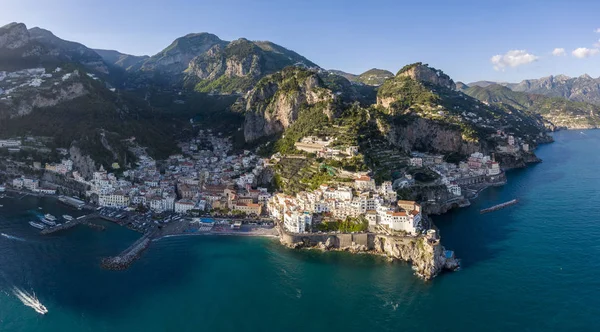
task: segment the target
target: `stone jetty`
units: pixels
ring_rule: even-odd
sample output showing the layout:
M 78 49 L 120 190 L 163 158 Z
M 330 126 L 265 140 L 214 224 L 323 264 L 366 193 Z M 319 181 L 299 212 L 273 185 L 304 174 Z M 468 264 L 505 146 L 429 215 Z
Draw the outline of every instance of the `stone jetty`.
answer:
M 124 270 L 128 268 L 134 261 L 140 257 L 142 253 L 146 250 L 150 243 L 150 235 L 145 235 L 132 244 L 132 245 L 116 256 L 103 258 L 101 262 L 101 266 L 106 269 L 113 270 Z
M 519 202 L 518 199 L 513 199 L 513 200 L 503 203 L 493 206 L 492 207 L 480 210 L 480 214 L 488 213 L 491 212 L 505 208 L 516 204 Z

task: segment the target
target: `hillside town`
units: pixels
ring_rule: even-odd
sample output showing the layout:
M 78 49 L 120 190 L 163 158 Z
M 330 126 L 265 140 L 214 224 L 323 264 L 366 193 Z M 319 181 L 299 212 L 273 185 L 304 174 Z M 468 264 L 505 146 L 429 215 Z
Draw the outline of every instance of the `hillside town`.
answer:
M 259 179 L 272 163 L 271 159 L 263 159 L 246 150 L 234 154 L 231 140 L 209 130 L 201 130 L 191 141 L 179 143 L 181 153 L 172 155 L 165 161 L 153 160 L 142 147 L 132 146 L 138 160 L 134 168 L 121 171 L 117 163 L 110 165 L 111 173 L 102 166 L 88 179 L 81 175 L 66 151 L 60 151 L 63 157 L 60 162 L 41 164 L 34 161 L 34 167 L 72 179 L 87 188 L 84 195 L 86 200 L 100 207 L 187 215 L 204 215 L 210 213 L 230 216 L 267 217 L 279 222 L 286 231 L 294 233 L 320 232 L 323 228 L 318 225 L 347 220 L 364 224 L 360 231 L 415 235 L 425 232 L 430 225 L 424 224 L 424 212 L 420 202 L 409 200 L 398 200 L 398 190 L 417 187 L 415 179 L 407 172 L 401 177 L 377 185 L 374 179 L 362 172 L 353 173 L 351 182 L 322 184 L 315 190 L 289 195 L 279 192 L 271 193 L 267 188 L 258 186 Z M 473 192 L 489 185 L 502 184 L 507 180 L 496 157 L 476 152 L 457 164 L 445 161 L 444 156 L 413 151 L 408 159 L 408 168 L 425 169 L 437 175 L 433 184 L 444 186 L 450 195 L 449 201 L 473 197 Z M 317 154 L 323 158 L 348 158 L 357 154 L 357 146 L 330 148 L 335 138 L 306 137 L 295 145 L 300 151 Z M 53 195 L 58 191 L 54 188 L 42 186 L 39 179 L 19 175 L 9 183 L 13 189 L 28 190 L 35 193 Z M 495 135 L 504 143 L 497 146 L 498 153 L 514 153 L 528 150 L 528 145 L 500 131 Z M 21 139 L 0 140 L 0 148 L 21 149 Z

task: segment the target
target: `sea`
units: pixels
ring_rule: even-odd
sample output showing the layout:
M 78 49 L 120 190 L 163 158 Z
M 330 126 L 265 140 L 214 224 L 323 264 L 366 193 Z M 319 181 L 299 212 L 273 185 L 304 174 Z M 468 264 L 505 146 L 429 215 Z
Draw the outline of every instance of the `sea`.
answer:
M 232 237 L 174 237 L 154 242 L 147 252 L 126 271 L 108 271 L 100 268 L 100 258 L 118 253 L 141 235 L 109 223 L 103 232 L 80 225 L 59 234 L 43 236 L 26 223 L 43 213 L 81 215 L 80 211 L 70 209 L 53 199 L 29 197 L 0 198 L 0 326 L 0 331 L 358 331 L 600 331 L 600 130 L 556 132 L 554 143 L 540 146 L 536 152 L 543 162 L 524 169 L 508 171 L 508 185 L 484 190 L 470 207 L 434 217 L 446 248 L 453 250 L 462 261 L 461 271 L 444 273 L 427 282 L 416 277 L 407 262 L 391 262 L 369 254 L 356 255 L 338 252 L 298 251 L 285 248 L 272 239 Z M 11 293 L 14 286 L 35 294 L 50 312 L 45 315 L 38 314 Z M 519 204 L 495 212 L 481 215 L 479 209 L 518 198 Z

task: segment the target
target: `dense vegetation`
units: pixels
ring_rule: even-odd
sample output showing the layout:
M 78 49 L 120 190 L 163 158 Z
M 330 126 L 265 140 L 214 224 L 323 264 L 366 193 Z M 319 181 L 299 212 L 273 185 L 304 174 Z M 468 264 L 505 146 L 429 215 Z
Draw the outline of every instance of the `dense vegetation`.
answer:
M 339 220 L 327 222 L 324 222 L 317 224 L 316 229 L 319 231 L 327 232 L 331 232 L 338 231 L 346 233 L 355 232 L 365 232 L 368 228 L 368 222 L 365 218 L 361 217 L 357 218 L 348 217 L 344 220 Z

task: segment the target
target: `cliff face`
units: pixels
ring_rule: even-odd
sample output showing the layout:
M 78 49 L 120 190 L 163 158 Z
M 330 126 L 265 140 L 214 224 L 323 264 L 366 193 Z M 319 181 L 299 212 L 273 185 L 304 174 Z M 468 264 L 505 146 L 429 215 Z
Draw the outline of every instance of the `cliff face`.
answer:
M 459 262 L 453 257 L 446 257 L 444 247 L 441 245 L 439 240 L 428 239 L 424 237 L 417 237 L 408 239 L 404 238 L 380 235 L 376 235 L 374 241 L 374 251 L 385 255 L 391 258 L 411 262 L 416 274 L 426 280 L 430 280 L 445 269 L 454 270 L 459 267 Z
M 446 126 L 424 118 L 417 118 L 408 125 L 404 126 L 390 125 L 386 125 L 380 121 L 378 126 L 389 142 L 401 149 L 408 152 L 415 150 L 420 151 L 428 151 L 438 153 L 459 153 L 463 155 L 467 155 L 479 151 L 487 151 L 487 147 L 484 143 L 465 140 L 459 128 L 454 128 L 450 126 Z
M 289 234 L 282 230 L 280 241 L 285 246 L 296 249 L 307 248 L 315 248 L 323 250 L 339 250 L 353 252 L 368 252 L 383 255 L 393 260 L 398 260 L 410 262 L 417 275 L 426 280 L 431 279 L 444 270 L 456 270 L 459 266 L 459 261 L 452 255 L 447 256 L 444 248 L 440 243 L 439 239 L 422 236 L 414 237 L 406 237 L 383 235 L 370 233 L 366 234 L 337 234 L 333 235 L 321 234 Z
M 83 177 L 87 178 L 91 178 L 97 170 L 95 163 L 89 155 L 85 155 L 78 146 L 74 144 L 70 146 L 69 152 L 74 168 L 78 170 Z
M 408 77 L 416 81 L 425 82 L 444 87 L 448 89 L 455 90 L 456 86 L 453 80 L 447 75 L 440 70 L 435 69 L 421 63 L 415 63 L 417 64 L 410 65 L 402 69 L 398 72 L 397 77 Z
M 298 118 L 298 114 L 303 107 L 333 100 L 333 94 L 328 90 L 323 88 L 320 79 L 315 73 L 297 68 L 289 68 L 261 80 L 245 97 L 245 108 L 244 137 L 247 142 L 253 141 L 261 137 L 281 133 L 293 123 Z M 325 108 L 324 112 L 329 111 Z
M 11 23 L 5 26 L 0 27 L 0 49 L 5 48 L 11 50 L 17 49 L 26 46 L 29 42 L 29 34 L 25 24 L 21 23 Z

